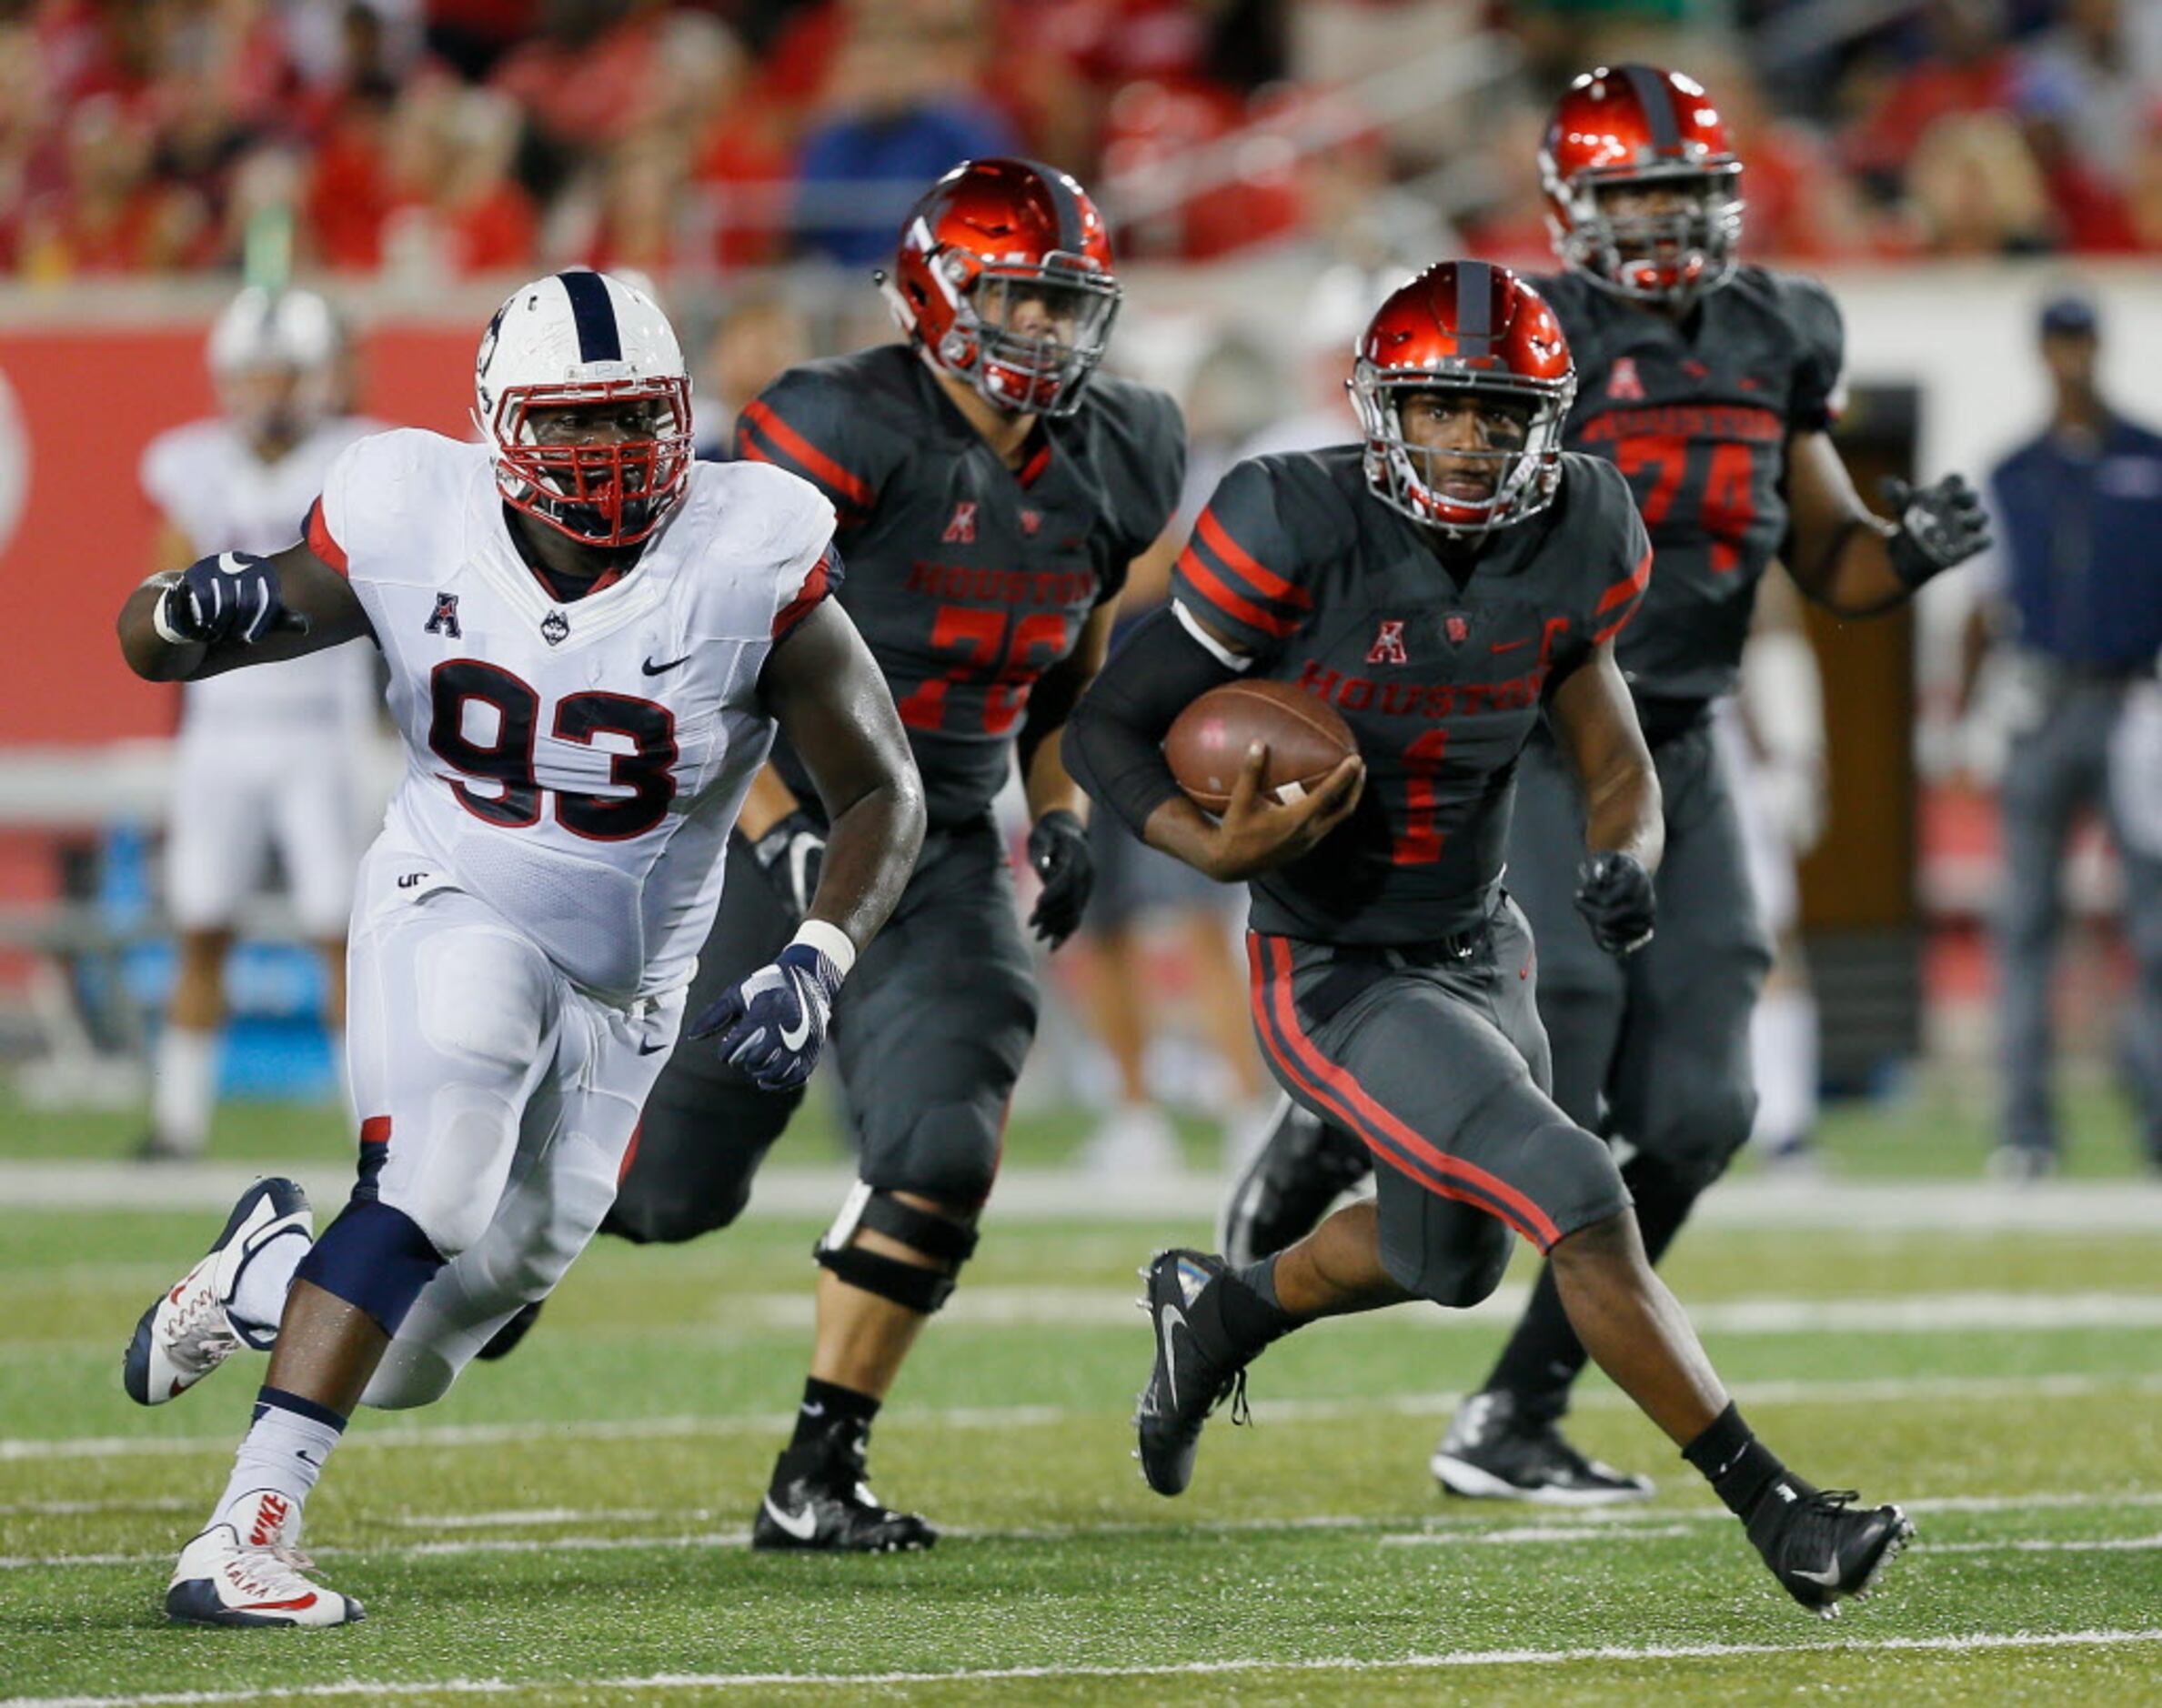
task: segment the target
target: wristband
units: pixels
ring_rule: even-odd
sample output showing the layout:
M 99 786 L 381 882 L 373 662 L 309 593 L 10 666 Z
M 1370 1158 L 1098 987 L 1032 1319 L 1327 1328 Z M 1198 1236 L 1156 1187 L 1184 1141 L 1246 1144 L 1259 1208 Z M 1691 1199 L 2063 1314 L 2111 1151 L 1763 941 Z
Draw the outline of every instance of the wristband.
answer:
M 813 919 L 804 920 L 790 940 L 790 945 L 801 944 L 811 949 L 832 963 L 840 978 L 845 979 L 856 961 L 858 950 L 851 938 L 841 929 L 827 921 Z

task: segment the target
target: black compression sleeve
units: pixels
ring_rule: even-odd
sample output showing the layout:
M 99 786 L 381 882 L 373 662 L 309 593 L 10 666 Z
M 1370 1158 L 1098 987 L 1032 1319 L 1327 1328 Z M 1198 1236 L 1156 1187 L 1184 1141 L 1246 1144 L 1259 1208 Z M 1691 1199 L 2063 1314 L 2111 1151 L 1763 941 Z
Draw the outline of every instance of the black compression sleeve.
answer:
M 1161 739 L 1184 707 L 1209 690 L 1240 676 L 1190 635 L 1167 605 L 1142 620 L 1107 661 L 1067 722 L 1061 751 L 1068 771 L 1097 802 L 1115 813 L 1138 838 L 1156 808 L 1179 792 L 1179 786 L 1161 751 Z

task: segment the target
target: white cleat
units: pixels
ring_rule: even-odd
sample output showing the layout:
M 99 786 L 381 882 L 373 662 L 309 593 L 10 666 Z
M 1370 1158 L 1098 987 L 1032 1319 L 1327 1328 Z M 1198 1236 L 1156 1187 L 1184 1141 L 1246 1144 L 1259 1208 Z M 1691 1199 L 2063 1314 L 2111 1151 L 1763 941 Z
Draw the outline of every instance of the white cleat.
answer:
M 192 1270 L 144 1311 L 124 1358 L 123 1381 L 129 1397 L 141 1405 L 163 1404 L 202 1380 L 244 1343 L 266 1350 L 267 1337 L 256 1343 L 236 1323 L 227 1311 L 248 1261 L 271 1241 L 295 1231 L 312 1240 L 312 1217 L 306 1195 L 296 1182 L 279 1177 L 255 1181 L 240 1198 L 218 1239 Z
M 181 1552 L 164 1602 L 167 1618 L 177 1623 L 238 1627 L 333 1626 L 356 1622 L 366 1616 L 359 1603 L 320 1585 L 303 1575 L 313 1564 L 297 1547 L 299 1527 L 297 1510 L 287 1497 L 267 1489 L 249 1495 L 229 1522 L 216 1522 L 192 1539 Z

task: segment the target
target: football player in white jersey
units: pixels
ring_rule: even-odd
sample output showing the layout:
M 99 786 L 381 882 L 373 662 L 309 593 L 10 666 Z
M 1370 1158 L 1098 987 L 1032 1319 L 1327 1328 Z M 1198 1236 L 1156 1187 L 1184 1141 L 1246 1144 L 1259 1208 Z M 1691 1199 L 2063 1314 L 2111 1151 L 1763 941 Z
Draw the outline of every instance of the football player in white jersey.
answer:
M 811 1072 L 840 983 L 899 897 L 922 841 L 922 792 L 883 677 L 838 602 L 833 508 L 809 484 L 765 464 L 693 464 L 686 371 L 674 332 L 650 299 L 605 275 L 570 271 L 525 286 L 497 313 L 479 346 L 477 445 L 403 430 L 358 440 L 330 467 L 301 541 L 266 558 L 231 551 L 138 588 L 120 616 L 122 649 L 140 676 L 194 679 L 369 636 L 382 651 L 409 768 L 358 876 L 348 978 L 351 1086 L 361 1119 L 359 1181 L 341 1215 L 311 1244 L 307 1201 L 290 1181 L 258 1181 L 201 1262 L 144 1313 L 123 1371 L 132 1398 L 158 1404 L 196 1383 L 240 1343 L 272 1350 L 267 1379 L 225 1493 L 181 1556 L 165 1601 L 173 1619 L 230 1625 L 344 1623 L 359 1603 L 311 1581 L 297 1551 L 303 1502 L 355 1404 L 407 1407 L 436 1400 L 508 1317 L 554 1287 L 611 1203 L 642 1105 L 676 1039 L 695 961 L 718 905 L 727 834 L 779 726 L 807 763 L 834 829 L 812 906 L 793 940 L 690 1023 L 760 1085 L 791 1090 Z
M 178 932 L 178 970 L 156 1059 L 150 1132 L 139 1154 L 146 1160 L 190 1159 L 205 1150 L 215 1098 L 217 1030 L 224 1016 L 223 969 L 240 917 L 261 879 L 265 854 L 277 847 L 301 931 L 321 949 L 327 977 L 327 1021 L 335 1039 L 342 1034 L 346 922 L 360 843 L 355 796 L 374 681 L 368 649 L 354 642 L 329 658 L 189 683 L 185 690 L 166 850 L 166 906 Z M 268 553 L 287 543 L 337 453 L 377 425 L 339 411 L 334 380 L 343 339 L 329 304 L 312 291 L 246 288 L 230 303 L 215 324 L 206 352 L 222 412 L 159 435 L 145 451 L 140 483 L 160 517 L 156 567 L 171 569 L 221 548 Z

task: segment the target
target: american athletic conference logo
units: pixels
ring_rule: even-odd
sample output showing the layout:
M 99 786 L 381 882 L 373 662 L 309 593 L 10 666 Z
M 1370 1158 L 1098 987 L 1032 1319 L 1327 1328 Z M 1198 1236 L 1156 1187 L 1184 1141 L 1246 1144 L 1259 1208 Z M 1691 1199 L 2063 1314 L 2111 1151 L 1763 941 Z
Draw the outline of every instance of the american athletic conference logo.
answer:
M 1405 622 L 1402 619 L 1382 619 L 1376 637 L 1366 656 L 1366 662 L 1371 665 L 1402 665 L 1409 662 L 1404 638 Z

